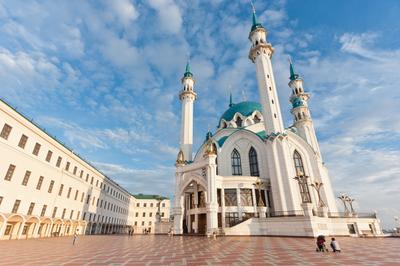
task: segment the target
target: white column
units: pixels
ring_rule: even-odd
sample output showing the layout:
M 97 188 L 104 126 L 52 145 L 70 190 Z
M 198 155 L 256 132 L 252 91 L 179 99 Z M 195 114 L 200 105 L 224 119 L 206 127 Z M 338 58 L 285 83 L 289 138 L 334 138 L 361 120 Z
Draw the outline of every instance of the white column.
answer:
M 221 215 L 222 229 L 226 228 L 225 227 L 225 198 L 224 189 L 222 186 L 221 191 Z
M 242 218 L 242 212 L 241 203 L 240 192 L 240 188 L 236 188 L 237 192 L 236 195 L 237 193 L 237 207 L 239 218 L 240 221 Z
M 252 196 L 253 202 L 254 212 L 256 215 L 257 211 L 257 201 L 256 196 L 255 189 L 253 186 L 252 191 Z
M 5 230 L 7 225 L 7 220 L 5 220 L 2 224 L 2 226 L 0 228 L 0 239 L 1 241 L 4 237 Z
M 18 230 L 17 237 L 16 239 L 20 239 L 23 231 L 23 229 L 25 225 L 25 221 L 21 221 L 23 222 L 20 222 L 20 226 Z

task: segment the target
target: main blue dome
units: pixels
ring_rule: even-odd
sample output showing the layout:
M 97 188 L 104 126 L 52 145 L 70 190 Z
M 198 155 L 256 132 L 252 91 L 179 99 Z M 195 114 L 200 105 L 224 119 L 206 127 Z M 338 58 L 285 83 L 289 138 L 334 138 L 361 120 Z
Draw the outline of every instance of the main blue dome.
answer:
M 223 119 L 226 121 L 231 121 L 236 113 L 240 113 L 242 115 L 246 117 L 251 115 L 256 110 L 262 113 L 262 107 L 260 103 L 255 102 L 245 101 L 246 102 L 241 102 L 236 104 L 232 104 L 230 108 L 224 112 L 219 122 Z

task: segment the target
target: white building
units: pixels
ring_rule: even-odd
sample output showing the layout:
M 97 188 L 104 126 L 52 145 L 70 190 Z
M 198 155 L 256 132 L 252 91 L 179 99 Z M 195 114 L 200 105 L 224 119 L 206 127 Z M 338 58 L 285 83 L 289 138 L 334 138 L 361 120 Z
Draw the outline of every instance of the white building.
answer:
M 188 64 L 182 81 L 183 87 L 179 95 L 182 105 L 181 145 L 176 164 L 176 182 L 173 213 L 174 217 L 174 229 L 176 234 L 188 233 L 211 234 L 215 232 L 228 235 L 294 235 L 299 236 L 367 234 L 381 234 L 380 226 L 375 214 L 356 214 L 352 207 L 344 213 L 339 213 L 327 169 L 324 165 L 308 105 L 309 94 L 304 90 L 302 78 L 296 74 L 291 63 L 289 86 L 292 93 L 290 99 L 294 121 L 292 126 L 284 128 L 271 60 L 274 49 L 267 39 L 267 32 L 257 19 L 253 11 L 253 22 L 249 36 L 251 44 L 249 58 L 255 65 L 260 103 L 250 102 L 230 103 L 229 107 L 221 117 L 215 133 L 208 132 L 206 139 L 192 160 L 193 118 L 193 104 L 197 97 L 194 87 L 193 75 Z M 345 203 L 351 205 L 351 200 Z
M 19 239 L 54 236 L 59 235 L 70 235 L 77 231 L 80 234 L 126 233 L 129 229 L 133 229 L 141 219 L 136 219 L 135 214 L 140 208 L 141 212 L 157 212 L 150 202 L 147 208 L 137 206 L 142 199 L 137 199 L 127 191 L 62 144 L 3 101 L 0 102 L 0 239 Z M 162 205 L 161 209 L 165 216 L 169 218 L 169 202 L 168 198 L 162 198 Z M 147 227 L 150 221 L 154 224 L 157 218 L 146 220 Z

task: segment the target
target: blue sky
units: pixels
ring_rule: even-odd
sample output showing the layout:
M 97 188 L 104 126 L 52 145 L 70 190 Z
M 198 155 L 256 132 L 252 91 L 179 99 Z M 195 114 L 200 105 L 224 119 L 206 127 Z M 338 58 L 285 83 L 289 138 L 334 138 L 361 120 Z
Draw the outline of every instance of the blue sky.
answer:
M 248 0 L 228 1 L 189 1 L 159 0 L 137 1 L 122 0 L 96 1 L 14 1 L 0 1 L 0 96 L 39 124 L 133 193 L 157 193 L 173 195 L 174 165 L 179 143 L 180 105 L 178 94 L 186 60 L 190 53 L 198 97 L 195 106 L 195 150 L 203 140 L 208 128 L 214 129 L 221 115 L 227 107 L 231 90 L 236 102 L 245 99 L 258 101 L 254 66 L 247 57 L 250 44 L 247 38 L 251 24 L 251 9 Z M 394 227 L 393 215 L 400 216 L 400 116 L 397 108 L 400 97 L 400 90 L 396 88 L 400 66 L 399 24 L 400 3 L 396 1 L 310 1 L 279 0 L 275 1 L 255 1 L 258 17 L 269 32 L 268 38 L 275 48 L 273 63 L 280 100 L 286 127 L 292 124 L 290 113 L 287 58 L 291 56 L 297 70 L 305 79 L 305 88 L 312 93 L 310 104 L 324 160 L 329 170 L 336 193 L 344 192 L 354 196 L 359 210 L 377 210 L 386 227 Z

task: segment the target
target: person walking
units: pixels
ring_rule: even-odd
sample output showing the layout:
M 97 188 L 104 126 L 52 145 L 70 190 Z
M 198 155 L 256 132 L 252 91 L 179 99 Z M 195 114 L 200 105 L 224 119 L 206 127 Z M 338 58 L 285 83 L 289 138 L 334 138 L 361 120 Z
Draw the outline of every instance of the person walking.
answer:
M 340 254 L 341 250 L 340 247 L 338 243 L 335 238 L 331 238 L 331 242 L 330 245 L 334 253 L 335 252 L 339 252 Z
M 75 245 L 76 239 L 77 241 L 78 233 L 77 235 L 78 229 L 74 234 L 73 239 L 73 243 L 71 244 Z

